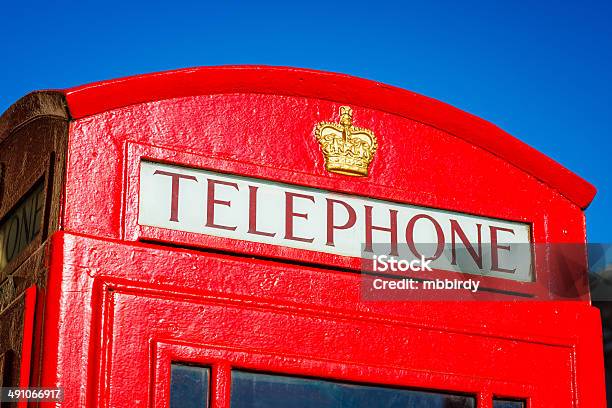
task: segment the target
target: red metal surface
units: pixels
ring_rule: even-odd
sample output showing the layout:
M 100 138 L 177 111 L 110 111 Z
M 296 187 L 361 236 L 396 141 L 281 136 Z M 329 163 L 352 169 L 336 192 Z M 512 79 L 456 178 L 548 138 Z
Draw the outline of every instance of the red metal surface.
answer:
M 137 407 L 168 406 L 169 362 L 175 359 L 206 364 L 213 368 L 213 407 L 229 407 L 230 369 L 234 367 L 363 382 L 472 393 L 483 407 L 491 407 L 493 396 L 527 398 L 530 407 L 603 407 L 605 403 L 599 315 L 586 300 L 563 302 L 364 302 L 361 298 L 355 259 L 137 225 L 139 160 L 146 159 L 393 201 L 531 224 L 534 243 L 585 243 L 584 209 L 595 193 L 591 185 L 494 126 L 439 102 L 385 85 L 341 75 L 291 69 L 233 67 L 185 70 L 93 84 L 65 91 L 71 115 L 60 232 L 52 234 L 45 302 L 40 373 L 41 386 L 65 386 L 65 406 Z M 337 120 L 339 105 L 353 106 L 355 126 L 373 129 L 380 145 L 366 179 L 327 173 L 313 130 L 317 122 Z M 514 289 L 535 295 L 562 292 L 569 282 L 584 288 L 584 253 L 575 269 L 561 275 L 546 254 L 537 254 L 536 284 L 512 283 Z M 490 277 L 487 283 L 493 289 L 499 282 Z

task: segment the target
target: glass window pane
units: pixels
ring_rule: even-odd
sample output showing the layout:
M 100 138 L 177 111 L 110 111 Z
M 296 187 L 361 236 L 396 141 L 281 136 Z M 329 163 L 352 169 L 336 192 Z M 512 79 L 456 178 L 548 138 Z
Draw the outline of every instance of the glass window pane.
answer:
M 493 406 L 493 408 L 524 408 L 525 406 L 525 402 L 523 401 L 512 400 L 500 399 L 494 399 Z
M 404 408 L 411 407 L 434 408 L 475 408 L 475 401 L 474 397 L 459 395 L 422 391 L 343 383 L 332 381 L 256 373 L 238 371 L 234 371 L 232 375 L 231 398 L 231 408 L 339 408 L 343 407 L 358 408 Z
M 170 408 L 204 408 L 208 407 L 209 381 L 209 368 L 179 364 L 171 364 Z

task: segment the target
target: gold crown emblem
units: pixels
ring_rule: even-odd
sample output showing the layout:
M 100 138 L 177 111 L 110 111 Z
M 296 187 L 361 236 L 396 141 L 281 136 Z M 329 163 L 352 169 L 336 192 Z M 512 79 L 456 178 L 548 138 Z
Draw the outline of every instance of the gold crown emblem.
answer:
M 353 176 L 367 176 L 369 166 L 377 149 L 377 140 L 373 132 L 368 129 L 356 127 L 352 125 L 352 108 L 343 105 L 340 109 L 340 123 L 324 122 L 318 123 L 315 128 L 315 135 L 321 147 L 325 160 L 325 166 L 328 171 L 341 174 Z

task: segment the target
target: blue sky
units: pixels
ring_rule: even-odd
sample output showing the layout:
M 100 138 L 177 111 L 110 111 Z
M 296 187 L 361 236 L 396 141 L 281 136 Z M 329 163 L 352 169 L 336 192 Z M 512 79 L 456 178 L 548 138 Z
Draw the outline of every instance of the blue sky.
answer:
M 190 66 L 236 64 L 263 64 L 305 67 L 340 72 L 385 82 L 439 99 L 491 121 L 593 183 L 599 191 L 587 214 L 588 237 L 591 242 L 612 242 L 612 154 L 612 2 L 541 2 L 455 1 L 384 2 L 342 1 L 242 2 L 236 1 L 162 2 L 150 1 L 60 2 L 51 1 L 5 2 L 1 19 L 2 57 L 0 61 L 0 112 L 24 94 L 36 89 L 68 87 L 98 80 Z

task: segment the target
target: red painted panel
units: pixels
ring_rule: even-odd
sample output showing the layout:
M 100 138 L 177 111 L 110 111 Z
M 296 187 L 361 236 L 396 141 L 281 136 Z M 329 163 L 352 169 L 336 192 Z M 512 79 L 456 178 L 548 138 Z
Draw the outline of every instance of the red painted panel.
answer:
M 602 373 L 602 356 L 591 351 L 596 338 L 600 339 L 598 312 L 582 302 L 497 302 L 485 303 L 413 302 L 364 302 L 359 299 L 359 276 L 353 273 L 323 271 L 307 267 L 138 244 L 129 245 L 60 233 L 53 235 L 51 275 L 54 282 L 61 282 L 61 295 L 56 298 L 57 289 L 49 288 L 49 299 L 59 325 L 47 324 L 46 338 L 62 338 L 61 342 L 46 342 L 43 383 L 66 386 L 67 406 L 149 406 L 155 397 L 155 406 L 166 406 L 168 383 L 166 364 L 172 357 L 212 365 L 222 389 L 213 390 L 227 408 L 227 375 L 218 372 L 230 366 L 268 371 L 423 388 L 462 391 L 487 396 L 496 395 L 528 398 L 532 407 L 604 407 L 603 378 L 592 373 Z

